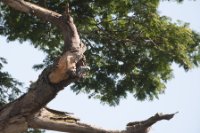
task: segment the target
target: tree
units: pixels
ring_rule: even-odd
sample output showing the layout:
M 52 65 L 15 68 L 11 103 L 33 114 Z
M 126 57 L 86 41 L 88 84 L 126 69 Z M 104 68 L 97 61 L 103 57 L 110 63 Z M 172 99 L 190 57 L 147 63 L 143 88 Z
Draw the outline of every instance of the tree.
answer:
M 13 40 L 18 39 L 21 41 L 30 40 L 34 46 L 39 48 L 49 54 L 44 63 L 35 66 L 36 69 L 46 67 L 38 80 L 30 86 L 30 91 L 19 99 L 1 108 L 1 114 L 0 118 L 2 117 L 9 122 L 12 118 L 17 122 L 12 125 L 19 131 L 27 128 L 27 126 L 31 127 L 50 128 L 43 125 L 45 121 L 32 119 L 34 117 L 38 118 L 39 113 L 42 117 L 45 112 L 51 113 L 53 111 L 45 108 L 41 109 L 45 104 L 55 97 L 56 93 L 65 86 L 75 80 L 75 83 L 72 89 L 78 93 L 82 91 L 89 93 L 90 97 L 98 98 L 103 102 L 115 105 L 119 102 L 119 99 L 126 96 L 128 92 L 133 93 L 135 97 L 141 100 L 147 98 L 152 99 L 164 90 L 164 83 L 171 78 L 172 71 L 170 67 L 171 62 L 175 62 L 182 66 L 187 70 L 191 68 L 199 63 L 199 35 L 188 28 L 185 24 L 181 25 L 173 24 L 165 17 L 160 17 L 156 11 L 159 1 L 150 2 L 146 1 L 108 1 L 104 2 L 94 1 L 70 1 L 70 7 L 71 13 L 65 9 L 66 2 L 53 1 L 33 1 L 39 5 L 55 11 L 47 10 L 23 1 L 3 0 L 5 5 L 1 5 L 2 22 L 5 28 L 1 34 L 8 36 L 8 40 Z M 140 122 L 141 129 L 145 130 L 156 121 L 160 119 L 171 118 L 174 114 L 161 116 L 156 115 L 144 122 Z M 80 81 L 78 79 L 82 78 L 82 73 L 77 73 L 81 70 L 85 70 L 84 50 L 83 43 L 89 47 L 85 55 L 91 69 L 88 77 Z M 77 119 L 69 116 L 64 120 L 73 121 L 73 126 L 76 125 L 73 129 L 78 129 Z M 28 13 L 28 15 L 16 12 L 6 6 L 7 5 L 23 12 Z M 81 38 L 81 43 L 75 26 L 70 15 L 72 15 L 74 19 Z M 138 128 L 137 123 L 127 124 L 134 129 Z M 2 122 L 5 131 L 9 130 L 13 126 L 6 127 L 6 123 Z M 94 130 L 94 128 L 82 124 L 82 127 L 89 128 L 86 132 L 89 130 Z M 50 125 L 56 125 L 55 121 L 51 121 Z M 36 16 L 43 19 L 42 21 L 32 16 Z M 24 124 L 27 120 L 29 125 Z M 64 43 L 62 40 L 62 34 L 64 38 Z M 63 15 L 59 14 L 66 11 Z M 52 118 L 58 120 L 55 116 Z M 23 129 L 19 129 L 19 127 L 24 127 Z M 9 112 L 9 117 L 6 112 Z M 73 130 L 69 128 L 68 131 Z M 53 25 L 57 26 L 56 29 Z M 21 28 L 22 24 L 24 28 Z

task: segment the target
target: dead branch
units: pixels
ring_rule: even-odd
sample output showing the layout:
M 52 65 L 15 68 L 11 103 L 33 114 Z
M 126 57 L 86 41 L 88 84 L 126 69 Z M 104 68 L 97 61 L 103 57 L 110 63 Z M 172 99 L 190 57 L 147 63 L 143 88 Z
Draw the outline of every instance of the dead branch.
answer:
M 157 122 L 161 120 L 169 120 L 174 117 L 174 115 L 177 113 L 171 114 L 158 114 L 158 113 L 151 117 L 146 120 L 142 121 L 132 122 L 128 123 L 126 129 L 124 130 L 118 131 L 120 130 L 110 130 L 97 127 L 93 125 L 86 124 L 81 122 L 79 122 L 79 119 L 67 113 L 53 110 L 42 109 L 35 115 L 29 119 L 29 127 L 35 128 L 39 128 L 64 132 L 79 133 L 148 133 L 149 130 L 152 125 Z

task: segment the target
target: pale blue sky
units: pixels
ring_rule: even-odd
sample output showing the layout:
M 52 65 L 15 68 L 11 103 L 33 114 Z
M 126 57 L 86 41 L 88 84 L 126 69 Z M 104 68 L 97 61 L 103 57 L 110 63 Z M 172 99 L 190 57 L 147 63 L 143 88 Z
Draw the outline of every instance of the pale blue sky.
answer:
M 200 133 L 200 72 L 200 68 L 196 68 L 186 73 L 182 68 L 177 68 L 179 67 L 173 64 L 174 72 L 174 78 L 167 83 L 167 88 L 164 95 L 160 95 L 159 100 L 155 100 L 152 102 L 147 101 L 141 102 L 137 101 L 130 96 L 126 99 L 121 101 L 120 105 L 116 107 L 109 107 L 109 106 L 100 104 L 98 100 L 91 99 L 89 100 L 85 94 L 76 95 L 68 88 L 59 93 L 57 97 L 53 101 L 48 104 L 48 106 L 55 109 L 62 110 L 75 113 L 76 116 L 80 118 L 82 122 L 86 122 L 102 127 L 112 129 L 124 129 L 127 122 L 141 120 L 145 119 L 153 115 L 158 112 L 169 113 L 180 112 L 170 121 L 163 121 L 154 125 L 149 133 Z M 25 86 L 29 86 L 29 81 L 33 81 L 36 80 L 39 73 L 32 70 L 32 65 L 40 62 L 44 59 L 44 55 L 42 52 L 35 49 L 27 42 L 23 44 L 19 44 L 17 41 L 13 42 L 7 43 L 5 37 L 0 37 L 0 56 L 5 57 L 9 63 L 4 70 L 9 71 L 13 76 L 21 81 L 25 82 Z M 178 19 L 187 22 L 191 23 L 191 28 L 195 29 L 195 30 L 200 32 L 200 1 L 193 2 L 189 0 L 181 4 L 177 4 L 176 2 L 162 2 L 159 9 L 160 13 L 164 15 L 170 16 L 174 21 Z M 47 131 L 47 133 L 55 133 L 52 131 Z

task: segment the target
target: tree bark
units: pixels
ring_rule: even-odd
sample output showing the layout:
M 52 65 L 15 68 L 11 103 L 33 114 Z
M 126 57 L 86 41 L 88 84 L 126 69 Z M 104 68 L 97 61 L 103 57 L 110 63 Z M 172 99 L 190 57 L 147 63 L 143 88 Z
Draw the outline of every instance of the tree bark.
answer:
M 163 120 L 171 120 L 169 119 L 173 118 L 174 114 L 164 114 L 166 115 L 158 114 L 158 113 L 148 119 L 143 121 L 131 122 L 127 124 L 126 129 L 122 130 L 111 130 L 105 129 L 90 125 L 80 122 L 79 123 L 79 119 L 73 117 L 67 114 L 65 115 L 59 113 L 53 112 L 50 110 L 43 109 L 39 111 L 39 112 L 29 119 L 28 124 L 29 122 L 29 127 L 36 128 L 40 128 L 49 130 L 53 130 L 57 131 L 75 133 L 147 133 L 152 125 L 158 121 Z
M 80 133 L 143 133 L 147 132 L 147 129 L 153 124 L 158 121 L 166 118 L 165 116 L 172 118 L 174 114 L 164 115 L 156 115 L 149 119 L 145 121 L 134 123 L 129 123 L 126 130 L 122 131 L 112 131 L 98 128 L 85 124 L 78 122 L 78 119 L 65 114 L 63 112 L 53 111 L 50 109 L 44 108 L 46 104 L 54 98 L 60 90 L 64 89 L 63 88 L 81 77 L 77 72 L 80 62 L 82 62 L 84 57 L 85 47 L 83 43 L 81 43 L 77 30 L 72 18 L 69 13 L 67 9 L 63 15 L 23 0 L 2 0 L 3 3 L 12 8 L 19 11 L 36 16 L 57 26 L 60 30 L 64 38 L 65 46 L 63 53 L 52 65 L 43 70 L 38 79 L 35 83 L 31 84 L 28 92 L 19 98 L 1 108 L 0 109 L 0 133 L 20 133 L 26 131 L 28 127 L 47 129 L 67 132 Z

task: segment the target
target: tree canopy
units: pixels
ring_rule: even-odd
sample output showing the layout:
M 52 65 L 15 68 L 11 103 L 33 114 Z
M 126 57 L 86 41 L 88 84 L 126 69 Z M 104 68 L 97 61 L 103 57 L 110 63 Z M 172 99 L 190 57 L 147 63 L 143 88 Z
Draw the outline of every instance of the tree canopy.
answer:
M 158 98 L 159 94 L 164 92 L 166 82 L 173 77 L 173 72 L 171 67 L 172 63 L 176 63 L 185 69 L 186 71 L 194 67 L 199 65 L 200 57 L 200 38 L 199 34 L 189 28 L 188 23 L 174 23 L 166 16 L 160 16 L 157 10 L 159 4 L 159 0 L 154 0 L 150 1 L 146 0 L 123 0 L 119 1 L 113 0 L 100 1 L 96 0 L 61 0 L 56 0 L 52 1 L 44 0 L 32 0 L 31 2 L 60 13 L 64 12 L 66 3 L 69 3 L 70 9 L 82 41 L 87 47 L 86 56 L 87 62 L 91 69 L 87 77 L 82 80 L 77 81 L 73 84 L 72 89 L 77 94 L 81 92 L 87 93 L 91 97 L 98 98 L 103 102 L 112 105 L 118 104 L 121 98 L 126 98 L 127 94 L 130 93 L 139 100 Z M 48 54 L 43 63 L 34 65 L 35 70 L 41 69 L 53 62 L 61 52 L 64 45 L 62 37 L 57 28 L 53 26 L 49 23 L 32 16 L 32 14 L 24 14 L 16 11 L 0 3 L 1 28 L 0 35 L 6 36 L 8 41 L 18 40 L 21 42 L 28 41 L 37 48 Z M 1 72 L 0 88 L 1 94 L 1 102 L 5 98 L 3 88 L 8 87 L 14 89 L 10 92 L 17 93 L 20 91 L 15 86 L 20 83 L 13 79 L 6 73 Z M 1 57 L 0 69 L 5 60 Z

